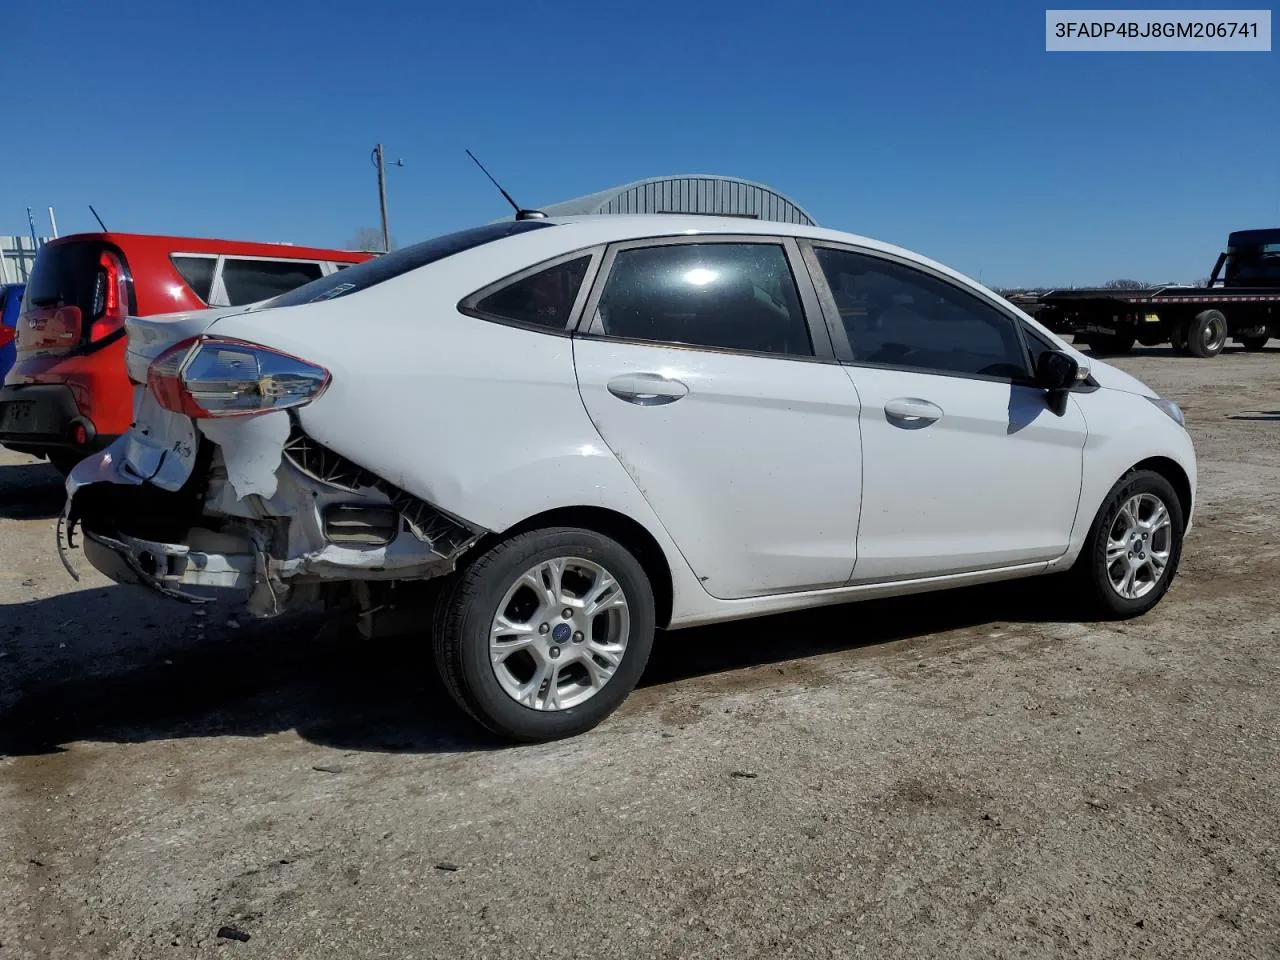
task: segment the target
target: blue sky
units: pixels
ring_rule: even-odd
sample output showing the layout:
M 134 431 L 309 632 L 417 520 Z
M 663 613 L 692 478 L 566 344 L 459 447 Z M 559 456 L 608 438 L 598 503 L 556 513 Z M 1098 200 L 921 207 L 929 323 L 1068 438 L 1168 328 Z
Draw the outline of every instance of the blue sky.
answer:
M 389 171 L 391 231 L 400 244 L 504 215 L 505 205 L 462 152 L 473 149 L 523 205 L 549 203 L 651 175 L 716 172 L 765 182 L 794 198 L 823 224 L 902 244 L 996 285 L 1100 282 L 1117 276 L 1189 281 L 1207 274 L 1228 230 L 1280 225 L 1280 54 L 1049 54 L 1044 51 L 1044 6 L 1030 3 L 668 2 L 455 3 L 435 1 L 224 0 L 200 5 L 137 0 L 121 3 L 21 0 L 5 6 L 6 77 L 27 91 L 22 121 L 7 125 L 0 165 L 0 234 L 26 230 L 24 207 L 56 206 L 61 232 L 95 228 L 86 204 L 93 203 L 112 229 L 344 245 L 357 228 L 378 223 L 376 184 L 368 153 L 378 140 L 406 166 Z

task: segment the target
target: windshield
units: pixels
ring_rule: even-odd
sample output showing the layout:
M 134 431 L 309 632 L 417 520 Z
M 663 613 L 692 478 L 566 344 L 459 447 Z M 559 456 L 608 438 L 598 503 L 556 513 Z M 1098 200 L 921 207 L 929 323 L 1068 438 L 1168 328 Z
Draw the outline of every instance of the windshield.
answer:
M 1280 287 L 1280 243 L 1263 243 L 1229 247 L 1224 265 L 1224 283 L 1228 286 L 1271 286 Z
M 376 257 L 371 260 L 341 270 L 301 286 L 287 293 L 257 305 L 254 309 L 293 306 L 341 297 L 366 289 L 426 265 L 473 248 L 520 233 L 554 225 L 544 220 L 524 220 L 491 224 L 444 235 Z

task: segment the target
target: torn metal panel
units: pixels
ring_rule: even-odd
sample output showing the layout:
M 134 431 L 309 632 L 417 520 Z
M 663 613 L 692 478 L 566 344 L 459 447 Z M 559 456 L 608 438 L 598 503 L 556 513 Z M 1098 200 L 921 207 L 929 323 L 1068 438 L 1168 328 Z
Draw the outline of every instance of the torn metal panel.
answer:
M 242 499 L 255 495 L 270 499 L 277 490 L 277 470 L 281 462 L 284 445 L 291 432 L 289 416 L 284 410 L 250 417 L 237 417 L 199 420 L 199 432 L 220 447 L 228 481 L 238 497 Z
M 374 489 L 386 496 L 389 503 L 403 514 L 421 540 L 443 547 L 442 552 L 459 552 L 473 544 L 482 531 L 399 488 L 304 434 L 296 423 L 284 449 L 285 458 L 305 474 L 324 484 L 346 490 Z
M 342 582 L 422 580 L 446 574 L 484 532 L 446 514 L 327 450 L 322 454 L 341 471 L 342 485 L 317 478 L 284 453 L 289 427 L 284 413 L 255 419 L 274 421 L 256 429 L 246 420 L 199 428 L 210 444 L 206 474 L 177 492 L 163 492 L 137 475 L 129 461 L 120 459 L 124 446 L 114 446 L 75 470 L 67 483 L 69 531 L 77 519 L 83 520 L 86 555 L 98 569 L 120 582 L 139 583 L 175 598 L 198 603 L 206 589 L 232 590 L 247 594 L 251 613 L 268 617 L 286 609 L 296 585 Z M 379 536 L 354 539 L 326 519 L 331 515 L 364 515 L 380 518 Z M 148 497 L 144 512 L 119 508 L 126 488 Z M 143 529 L 172 530 L 173 541 L 143 534 Z
M 134 393 L 134 414 L 135 428 L 123 435 L 124 446 L 123 459 L 127 469 L 138 477 L 164 490 L 175 491 L 181 488 L 189 478 L 194 467 L 199 446 L 199 440 L 192 419 L 162 408 L 147 388 L 138 385 Z

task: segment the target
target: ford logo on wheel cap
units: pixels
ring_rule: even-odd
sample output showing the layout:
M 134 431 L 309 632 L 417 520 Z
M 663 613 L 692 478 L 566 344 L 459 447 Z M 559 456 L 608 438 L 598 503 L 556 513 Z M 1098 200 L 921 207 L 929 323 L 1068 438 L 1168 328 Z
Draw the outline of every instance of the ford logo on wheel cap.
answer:
M 552 632 L 552 636 L 555 641 L 560 643 L 564 643 L 568 641 L 571 635 L 571 627 L 566 623 L 561 623 L 556 625 Z

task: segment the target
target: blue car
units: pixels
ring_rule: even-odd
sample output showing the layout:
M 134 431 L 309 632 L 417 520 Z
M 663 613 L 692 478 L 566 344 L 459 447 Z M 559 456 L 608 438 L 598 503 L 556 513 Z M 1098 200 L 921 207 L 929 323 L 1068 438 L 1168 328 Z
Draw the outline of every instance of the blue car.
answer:
M 15 362 L 16 348 L 14 341 L 16 323 L 24 290 L 24 284 L 0 285 L 0 381 L 1 383 Z

